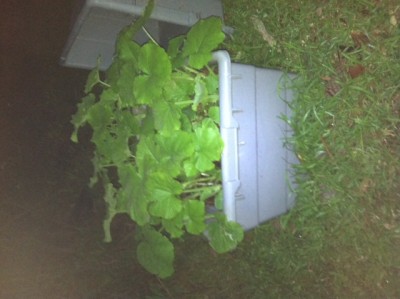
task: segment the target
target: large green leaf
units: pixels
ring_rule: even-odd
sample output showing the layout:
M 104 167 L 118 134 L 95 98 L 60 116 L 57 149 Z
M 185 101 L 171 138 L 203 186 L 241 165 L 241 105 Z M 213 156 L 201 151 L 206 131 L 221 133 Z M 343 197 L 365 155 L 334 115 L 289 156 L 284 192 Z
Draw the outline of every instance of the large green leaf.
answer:
M 199 171 L 196 166 L 196 160 L 194 156 L 189 159 L 185 160 L 183 166 L 184 172 L 185 174 L 188 178 L 197 176 L 199 173 Z
M 134 136 L 138 134 L 139 134 L 141 127 L 140 118 L 133 115 L 131 111 L 128 110 L 124 110 L 120 111 L 120 110 L 115 113 L 116 115 L 116 120 L 118 123 L 118 127 L 119 125 L 118 131 L 122 131 L 123 132 L 128 136 Z
M 163 94 L 166 100 L 173 102 L 181 109 L 190 105 L 192 102 L 191 98 L 194 93 L 193 79 L 190 75 L 181 72 L 177 72 L 172 74 L 171 80 L 169 84 L 168 83 L 168 88 L 165 89 Z
M 131 40 L 126 40 L 125 42 L 119 43 L 117 48 L 116 49 L 118 59 L 126 63 L 126 62 L 131 64 L 136 67 L 138 63 L 138 59 L 140 51 L 140 46 L 135 42 Z
M 211 106 L 208 111 L 208 115 L 215 123 L 220 124 L 220 110 L 218 106 Z
M 114 104 L 119 101 L 119 96 L 113 89 L 109 88 L 104 90 L 103 91 L 100 96 L 100 104 L 106 106 L 113 107 Z
M 200 75 L 195 78 L 195 95 L 193 100 L 192 109 L 195 111 L 197 111 L 198 106 L 208 94 L 205 83 L 203 81 Z
M 189 233 L 196 235 L 203 233 L 206 227 L 205 222 L 205 203 L 197 200 L 189 200 L 185 202 L 185 215 L 186 213 L 185 224 L 186 228 Z
M 235 222 L 227 221 L 225 215 L 216 215 L 216 221 L 209 223 L 207 229 L 211 247 L 218 253 L 222 253 L 230 251 L 236 248 L 238 243 L 242 241 L 244 234 L 243 229 L 239 224 Z
M 220 133 L 217 127 L 212 120 L 206 119 L 202 122 L 201 126 L 195 129 L 196 139 L 195 157 L 196 163 L 196 168 L 201 172 L 205 172 L 210 170 L 214 168 L 214 161 L 220 160 L 222 152 L 223 146 L 222 137 L 221 139 Z
M 168 136 L 158 135 L 157 138 L 157 143 L 159 147 L 159 160 L 162 165 L 163 169 L 167 171 L 171 176 L 175 177 L 182 173 L 182 161 L 187 158 L 192 156 L 194 153 L 194 146 L 193 139 L 192 135 L 186 132 L 181 131 L 177 131 L 172 135 Z
M 164 219 L 162 220 L 162 224 L 165 229 L 170 235 L 173 238 L 180 238 L 183 234 L 184 233 L 183 226 L 184 225 L 183 220 L 183 213 L 180 213 L 172 219 Z
M 159 150 L 156 145 L 155 140 L 155 135 L 142 136 L 136 148 L 136 164 L 138 168 L 139 174 L 144 177 L 151 176 L 152 173 L 157 172 L 160 167 L 160 163 L 159 158 L 160 157 Z
M 156 105 L 154 105 L 153 109 L 154 123 L 155 127 L 158 131 L 167 132 L 175 131 L 180 129 L 181 124 L 180 119 L 181 111 L 174 103 L 165 101 L 164 99 L 159 99 Z
M 218 100 L 219 79 L 219 76 L 211 69 L 209 69 L 208 72 L 207 76 L 203 79 L 205 83 L 209 94 L 216 95 L 217 97 L 216 99 Z
M 201 74 L 197 75 L 195 79 L 195 93 L 193 101 L 192 109 L 197 112 L 200 102 L 202 105 L 202 109 L 203 111 L 208 109 L 208 106 L 213 105 L 212 107 L 218 107 L 217 103 L 219 99 L 218 92 L 218 85 L 219 83 L 218 78 L 210 69 L 210 73 L 205 77 Z
M 149 211 L 153 216 L 160 217 L 164 219 L 171 219 L 175 217 L 182 209 L 182 201 L 177 197 L 182 193 L 182 188 L 181 184 L 165 173 L 153 173 L 149 179 L 148 188 L 152 202 L 149 206 Z
M 136 77 L 136 73 L 132 66 L 128 63 L 121 66 L 119 70 L 119 76 L 116 82 L 116 88 L 120 97 L 121 103 L 121 108 L 127 107 L 131 107 L 135 105 L 136 101 L 134 94 L 134 81 Z
M 193 156 L 194 150 L 193 138 L 191 134 L 181 131 L 175 131 L 175 133 L 171 135 L 150 135 L 141 137 L 140 141 L 137 147 L 136 156 L 137 165 L 140 173 L 144 175 L 146 174 L 151 175 L 151 173 L 162 171 L 167 173 L 172 177 L 178 176 L 182 171 L 182 161 L 189 157 Z
M 137 250 L 137 255 L 139 263 L 149 272 L 159 276 L 160 278 L 164 278 L 168 277 L 172 275 L 174 271 L 173 267 L 174 255 L 174 248 L 172 243 L 167 238 L 157 231 L 150 227 L 146 226 L 140 230 L 142 240 L 139 244 Z
M 97 102 L 97 103 L 91 106 L 88 110 L 87 116 L 87 120 L 94 130 L 103 128 L 112 122 L 113 116 L 113 112 L 110 106 L 108 105 L 104 105 L 103 103 Z
M 172 69 L 170 60 L 164 49 L 154 44 L 150 43 L 144 45 L 141 49 L 139 54 L 138 65 L 141 75 L 137 76 L 134 81 L 134 94 L 140 104 L 150 104 L 161 96 L 163 87 L 170 80 Z
M 115 164 L 119 164 L 124 161 L 129 159 L 131 155 L 128 142 L 129 136 L 122 131 L 118 135 L 112 134 L 109 130 L 105 129 L 103 130 L 96 130 L 92 137 L 92 141 L 96 146 L 96 150 L 102 157 L 107 163 Z
M 129 164 L 124 164 L 119 166 L 118 170 L 119 182 L 121 186 L 118 198 L 118 212 L 125 212 L 129 214 L 132 220 L 136 221 L 138 225 L 143 225 L 149 222 L 150 218 L 147 208 L 148 204 L 148 200 L 147 191 L 145 187 L 145 182 L 142 177 L 140 177 L 133 165 Z
M 222 20 L 217 17 L 213 17 L 203 20 L 201 20 L 195 24 L 189 32 L 187 36 L 187 40 L 184 46 L 183 51 L 184 56 L 189 56 L 189 64 L 196 69 L 200 69 L 209 63 L 212 58 L 211 52 L 216 49 L 220 43 L 222 43 L 225 37 L 224 33 L 222 31 Z
M 178 68 L 185 64 L 185 59 L 182 53 L 181 49 L 185 40 L 185 36 L 177 36 L 169 41 L 168 48 L 167 52 L 170 57 L 172 64 L 174 68 Z

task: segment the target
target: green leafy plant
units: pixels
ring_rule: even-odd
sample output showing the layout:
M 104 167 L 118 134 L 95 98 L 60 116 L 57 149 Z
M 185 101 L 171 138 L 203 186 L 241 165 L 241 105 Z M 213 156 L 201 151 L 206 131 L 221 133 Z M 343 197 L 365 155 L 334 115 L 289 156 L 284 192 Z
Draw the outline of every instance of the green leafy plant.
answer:
M 89 75 L 85 88 L 86 94 L 78 105 L 78 110 L 72 118 L 74 129 L 71 139 L 78 142 L 78 129 L 88 123 L 93 129 L 92 141 L 95 146 L 93 162 L 95 172 L 89 184 L 93 185 L 100 181 L 104 185 L 107 214 L 104 221 L 105 242 L 111 242 L 110 226 L 114 216 L 126 212 L 137 225 L 137 257 L 142 266 L 150 272 L 164 278 L 173 274 L 174 247 L 170 239 L 181 238 L 186 232 L 196 235 L 207 234 L 211 246 L 218 254 L 234 249 L 244 236 L 240 224 L 228 221 L 221 210 L 222 196 L 220 161 L 223 145 L 219 132 L 218 78 L 210 64 L 212 53 L 224 39 L 221 20 L 214 17 L 199 21 L 186 36 L 180 36 L 171 40 L 166 51 L 153 40 L 141 46 L 131 39 L 151 15 L 153 1 L 149 2 L 143 17 L 121 31 L 116 44 L 116 54 L 112 64 L 105 73 L 104 79 L 97 66 Z M 208 212 L 209 202 L 220 209 L 216 212 Z

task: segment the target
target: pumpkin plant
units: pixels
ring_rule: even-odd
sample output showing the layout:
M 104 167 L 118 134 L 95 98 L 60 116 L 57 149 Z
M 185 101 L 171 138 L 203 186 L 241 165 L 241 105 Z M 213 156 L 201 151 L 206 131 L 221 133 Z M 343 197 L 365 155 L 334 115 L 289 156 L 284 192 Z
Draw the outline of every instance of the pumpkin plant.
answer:
M 161 47 L 152 39 L 144 45 L 137 44 L 133 39 L 136 32 L 142 28 L 151 14 L 154 1 L 150 1 L 143 16 L 122 30 L 117 39 L 115 56 L 111 65 L 103 74 L 98 66 L 90 72 L 85 87 L 85 93 L 72 120 L 74 131 L 70 139 L 78 143 L 78 129 L 88 123 L 92 129 L 91 140 L 95 146 L 93 159 L 94 173 L 89 184 L 103 183 L 107 211 L 103 225 L 106 243 L 111 241 L 110 225 L 115 215 L 126 212 L 136 224 L 137 258 L 141 265 L 150 272 L 164 278 L 173 274 L 174 251 L 173 239 L 184 237 L 185 233 L 202 236 L 207 235 L 210 245 L 216 252 L 221 253 L 234 249 L 243 237 L 243 230 L 239 224 L 227 220 L 222 210 L 222 194 L 220 160 L 224 145 L 219 132 L 219 113 L 218 76 L 212 66 L 212 52 L 224 41 L 221 19 L 214 17 L 201 20 L 192 27 L 188 34 L 170 40 L 167 50 Z M 210 212 L 210 204 L 215 208 Z

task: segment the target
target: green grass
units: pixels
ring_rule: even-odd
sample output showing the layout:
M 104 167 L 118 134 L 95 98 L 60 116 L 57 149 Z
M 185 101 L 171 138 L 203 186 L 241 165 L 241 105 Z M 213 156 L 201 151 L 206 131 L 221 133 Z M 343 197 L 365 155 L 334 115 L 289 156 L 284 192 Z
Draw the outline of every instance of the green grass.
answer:
M 276 67 L 297 73 L 299 77 L 292 83 L 297 95 L 292 105 L 294 116 L 289 121 L 296 133 L 289 143 L 295 150 L 301 162 L 297 168 L 298 180 L 298 195 L 296 208 L 289 214 L 280 219 L 281 230 L 276 234 L 269 224 L 256 231 L 252 249 L 255 260 L 269 260 L 269 267 L 258 267 L 260 282 L 264 283 L 266 293 L 274 297 L 394 298 L 400 296 L 400 258 L 397 253 L 400 243 L 400 225 L 399 165 L 400 141 L 399 133 L 400 69 L 400 29 L 390 24 L 390 13 L 394 11 L 398 19 L 400 7 L 393 1 L 359 1 L 355 2 L 335 1 L 320 3 L 313 1 L 291 1 L 289 6 L 286 1 L 252 1 L 247 8 L 238 1 L 224 2 L 229 24 L 237 29 L 235 38 L 228 46 L 233 56 L 241 61 L 267 67 Z M 257 16 L 277 42 L 276 47 L 270 47 L 251 26 L 245 26 L 253 15 Z M 343 48 L 357 47 L 351 35 L 367 35 L 369 40 L 353 51 L 345 52 Z M 365 72 L 352 79 L 346 72 L 347 68 L 359 64 L 365 68 Z M 337 82 L 338 92 L 334 96 L 327 94 L 327 78 Z
M 400 298 L 400 196 L 399 165 L 400 141 L 399 133 L 400 119 L 400 26 L 391 24 L 391 15 L 400 23 L 400 6 L 394 1 L 265 1 L 224 1 L 226 24 L 236 29 L 233 38 L 225 44 L 234 61 L 269 68 L 277 68 L 296 73 L 298 78 L 292 84 L 297 96 L 292 103 L 293 117 L 287 120 L 293 128 L 295 135 L 288 143 L 296 152 L 301 163 L 297 167 L 298 194 L 296 206 L 290 213 L 247 233 L 245 242 L 235 252 L 217 257 L 213 256 L 201 241 L 189 240 L 196 245 L 178 244 L 176 275 L 163 283 L 162 294 L 171 298 Z M 254 16 L 263 22 L 267 31 L 277 41 L 275 46 L 268 45 L 251 21 Z M 362 65 L 366 71 L 353 78 L 347 73 L 348 67 Z M 327 94 L 327 87 L 336 87 L 336 94 Z M 369 37 L 357 47 L 357 37 Z

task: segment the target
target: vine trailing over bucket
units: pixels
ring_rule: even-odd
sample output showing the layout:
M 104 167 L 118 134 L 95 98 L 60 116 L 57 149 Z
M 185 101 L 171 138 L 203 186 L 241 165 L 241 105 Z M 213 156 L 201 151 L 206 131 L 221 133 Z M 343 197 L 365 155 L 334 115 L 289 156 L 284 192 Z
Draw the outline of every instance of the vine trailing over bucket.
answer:
M 85 95 L 78 105 L 78 112 L 71 118 L 75 129 L 71 137 L 74 142 L 78 142 L 78 129 L 88 123 L 93 129 L 92 140 L 95 146 L 93 162 L 95 171 L 90 183 L 94 185 L 100 180 L 105 189 L 104 199 L 107 205 L 107 214 L 104 221 L 105 242 L 111 242 L 110 224 L 114 216 L 119 213 L 127 213 L 137 225 L 137 257 L 142 266 L 150 272 L 164 278 L 173 274 L 174 248 L 171 239 L 183 237 L 186 232 L 196 235 L 207 234 L 211 247 L 219 254 L 234 249 L 244 236 L 240 224 L 228 221 L 222 211 L 221 171 L 218 166 L 223 148 L 223 143 L 219 133 L 218 77 L 209 65 L 213 52 L 224 39 L 221 20 L 214 17 L 199 21 L 186 35 L 171 39 L 167 51 L 153 41 L 140 46 L 131 39 L 151 15 L 153 1 L 150 1 L 143 16 L 120 32 L 117 40 L 115 58 L 102 79 L 98 66 L 91 71 L 85 86 Z M 212 199 L 218 212 L 209 213 L 207 207 Z M 117 173 L 117 180 L 112 178 L 111 173 Z

